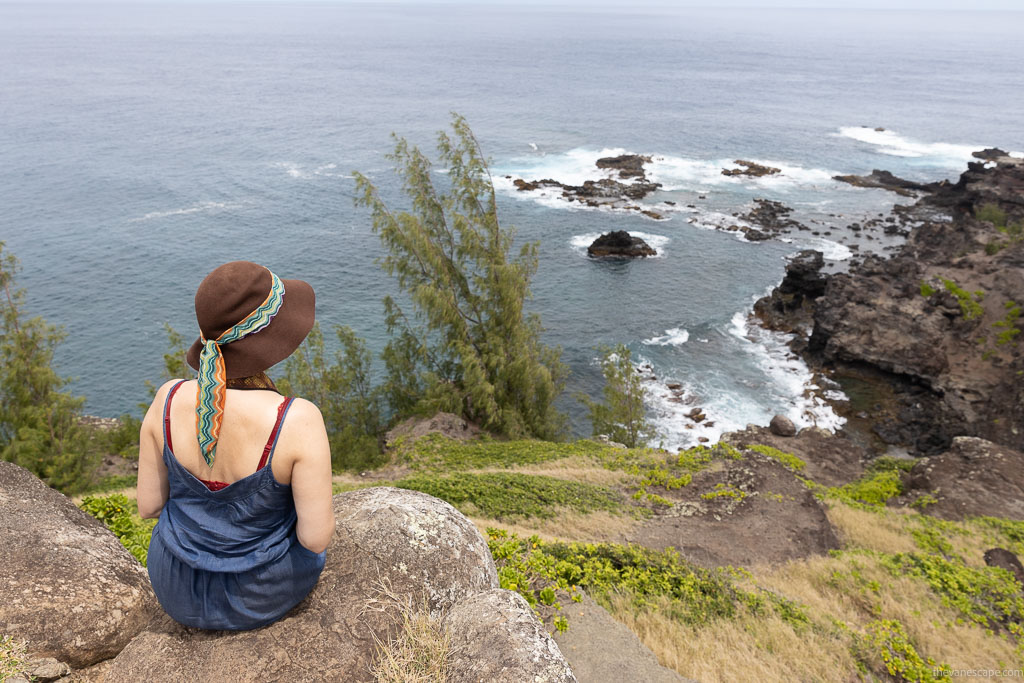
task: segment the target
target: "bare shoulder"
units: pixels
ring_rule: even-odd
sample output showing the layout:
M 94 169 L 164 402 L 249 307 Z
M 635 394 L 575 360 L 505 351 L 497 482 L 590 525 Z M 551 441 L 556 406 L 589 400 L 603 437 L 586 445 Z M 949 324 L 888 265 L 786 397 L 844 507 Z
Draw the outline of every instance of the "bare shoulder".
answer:
M 308 427 L 319 427 L 323 428 L 324 424 L 323 418 L 320 410 L 314 403 L 302 398 L 294 398 L 289 411 L 289 417 L 288 421 L 293 423 L 300 423 Z

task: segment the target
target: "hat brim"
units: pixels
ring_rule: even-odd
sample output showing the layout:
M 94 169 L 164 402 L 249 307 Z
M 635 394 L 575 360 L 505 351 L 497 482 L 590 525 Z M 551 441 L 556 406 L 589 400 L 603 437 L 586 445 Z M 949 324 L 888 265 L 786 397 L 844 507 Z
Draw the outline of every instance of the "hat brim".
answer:
M 285 359 L 295 351 L 309 333 L 315 321 L 315 294 L 311 286 L 305 281 L 282 279 L 285 289 L 284 299 L 280 309 L 269 325 L 258 332 L 220 347 L 225 361 L 226 379 L 234 379 L 255 375 L 268 369 Z M 201 339 L 197 339 L 188 350 L 186 360 L 192 368 L 198 370 L 200 354 L 203 346 Z

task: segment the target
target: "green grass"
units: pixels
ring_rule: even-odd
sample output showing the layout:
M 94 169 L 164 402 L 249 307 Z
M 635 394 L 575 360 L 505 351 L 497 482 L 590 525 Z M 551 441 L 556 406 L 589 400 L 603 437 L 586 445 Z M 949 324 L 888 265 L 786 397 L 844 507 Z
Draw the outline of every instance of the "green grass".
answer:
M 448 502 L 467 515 L 475 515 L 500 520 L 531 518 L 551 519 L 561 509 L 569 509 L 582 513 L 588 513 L 600 510 L 619 512 L 624 506 L 621 493 L 607 487 L 537 475 L 499 472 L 495 473 L 454 473 L 450 475 L 417 475 L 399 480 L 394 486 L 423 492 Z
M 833 499 L 856 508 L 875 508 L 884 507 L 889 500 L 904 493 L 899 472 L 893 469 L 884 469 L 875 471 L 869 471 L 859 479 L 855 481 L 840 487 L 826 487 L 807 479 L 802 480 L 820 499 Z
M 430 471 L 462 471 L 495 467 L 538 464 L 575 456 L 600 457 L 607 451 L 621 450 L 586 439 L 573 442 L 550 442 L 535 440 L 495 441 L 486 439 L 466 442 L 451 439 L 439 434 L 429 434 L 413 441 L 403 440 L 396 444 L 395 449 L 402 461 L 419 470 Z

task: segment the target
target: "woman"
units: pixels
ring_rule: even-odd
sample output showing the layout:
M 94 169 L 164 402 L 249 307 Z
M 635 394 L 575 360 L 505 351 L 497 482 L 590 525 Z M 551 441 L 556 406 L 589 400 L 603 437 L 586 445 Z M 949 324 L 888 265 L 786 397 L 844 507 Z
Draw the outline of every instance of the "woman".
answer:
M 253 629 L 276 621 L 314 588 L 324 564 L 324 552 L 333 532 L 330 454 L 325 426 L 318 408 L 305 400 L 282 398 L 264 371 L 293 353 L 313 326 L 315 299 L 311 286 L 299 280 L 283 280 L 256 263 L 237 261 L 218 267 L 199 286 L 194 302 L 201 335 L 188 351 L 187 362 L 199 372 L 196 380 L 174 380 L 160 387 L 141 427 L 137 504 L 142 517 L 158 518 L 148 553 L 148 569 L 154 590 L 165 611 L 183 625 L 208 629 Z

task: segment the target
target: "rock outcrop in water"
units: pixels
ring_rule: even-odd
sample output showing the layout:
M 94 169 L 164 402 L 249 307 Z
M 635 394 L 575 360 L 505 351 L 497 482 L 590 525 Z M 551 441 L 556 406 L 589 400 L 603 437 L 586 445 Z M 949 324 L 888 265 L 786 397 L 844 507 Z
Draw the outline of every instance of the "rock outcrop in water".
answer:
M 852 175 L 843 175 L 833 176 L 834 180 L 847 183 L 858 187 L 884 189 L 900 195 L 909 197 L 922 192 L 931 192 L 937 188 L 937 184 L 923 184 L 899 178 L 888 171 L 875 169 L 869 174 L 864 176 Z
M 588 248 L 587 252 L 589 256 L 597 258 L 631 258 L 655 256 L 657 252 L 641 238 L 632 236 L 627 231 L 614 231 L 600 235 Z
M 873 388 L 858 393 L 873 396 L 848 409 L 869 424 L 876 447 L 902 446 L 917 454 L 938 454 L 949 448 L 955 436 L 976 436 L 1019 449 L 1024 448 L 1024 362 L 1021 339 L 1020 305 L 1024 300 L 1024 242 L 1015 226 L 1024 219 L 1024 160 L 1002 156 L 984 163 L 972 162 L 956 183 L 940 183 L 905 213 L 921 221 L 892 259 L 870 257 L 849 272 L 829 276 L 824 292 L 813 300 L 813 310 L 794 308 L 789 329 L 799 331 L 809 316 L 813 321 L 812 335 L 796 344 L 814 366 Z M 788 299 L 781 287 L 756 307 L 778 329 L 785 329 Z M 977 219 L 978 215 L 1002 216 L 1003 226 Z
M 781 173 L 781 169 L 762 165 L 755 162 L 737 159 L 733 162 L 742 168 L 730 169 L 722 169 L 721 174 L 727 176 L 737 176 L 760 177 Z

